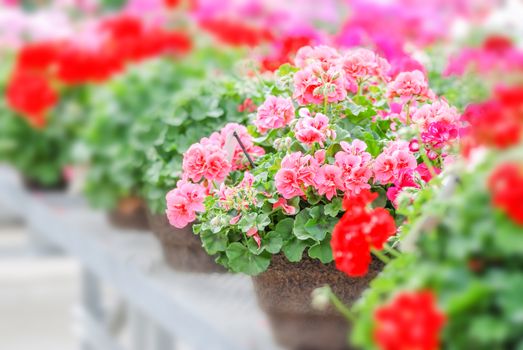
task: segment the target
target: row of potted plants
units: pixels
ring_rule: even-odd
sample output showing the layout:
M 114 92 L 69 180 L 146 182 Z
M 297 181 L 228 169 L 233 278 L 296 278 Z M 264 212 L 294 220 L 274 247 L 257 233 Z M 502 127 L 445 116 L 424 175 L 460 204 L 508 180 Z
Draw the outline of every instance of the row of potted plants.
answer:
M 370 49 L 338 50 L 329 46 L 304 46 L 297 51 L 292 64 L 282 64 L 275 72 L 261 75 L 251 66 L 239 66 L 237 52 L 198 44 L 192 53 L 184 49 L 185 60 L 171 59 L 172 47 L 142 56 L 132 37 L 112 44 L 130 54 L 124 61 L 139 60 L 126 68 L 110 65 L 106 77 L 77 75 L 83 66 L 71 56 L 65 61 L 66 73 L 58 69 L 65 54 L 54 45 L 28 48 L 16 57 L 8 89 L 10 108 L 27 116 L 28 123 L 3 106 L 6 136 L 0 143 L 2 157 L 14 163 L 30 180 L 48 186 L 62 185 L 63 165 L 77 163 L 85 173 L 84 191 L 93 206 L 109 210 L 113 224 L 130 228 L 151 229 L 162 243 L 166 259 L 176 270 L 196 272 L 232 272 L 252 275 L 260 305 L 268 314 L 278 342 L 291 349 L 344 349 L 347 345 L 347 326 L 351 323 L 353 343 L 364 348 L 403 349 L 435 349 L 442 343 L 459 349 L 475 343 L 475 348 L 509 347 L 518 344 L 518 301 L 513 293 L 519 284 L 517 235 L 522 221 L 516 203 L 521 187 L 518 141 L 521 130 L 521 90 L 500 90 L 493 101 L 461 110 L 467 104 L 485 95 L 486 85 L 464 75 L 452 86 L 435 66 L 427 74 L 423 66 L 401 68 Z M 487 41 L 482 48 L 502 62 L 507 56 L 515 67 L 519 62 L 510 44 Z M 480 165 L 462 159 L 464 153 L 473 159 L 480 145 L 504 147 L 508 164 L 493 159 L 501 155 L 494 150 Z M 114 31 L 136 29 L 134 20 L 108 24 Z M 22 95 L 16 89 L 31 86 L 39 93 Z M 57 108 L 53 92 L 56 85 L 63 91 Z M 248 42 L 268 40 L 266 36 L 248 35 Z M 39 147 L 23 147 L 28 140 L 42 140 Z M 28 73 L 32 85 L 15 84 Z M 293 50 L 286 50 L 278 65 L 293 56 Z M 42 53 L 49 53 L 49 62 L 41 66 Z M 454 66 L 447 73 L 457 75 L 464 73 Z M 28 104 L 26 96 L 44 96 Z M 474 325 L 469 333 L 460 332 L 461 327 Z M 492 313 L 502 313 L 503 321 L 493 319 Z M 456 61 L 467 67 L 467 60 L 458 57 Z M 491 328 L 497 330 L 494 336 L 484 335 Z M 459 173 L 459 186 L 450 181 Z M 101 80 L 105 83 L 93 88 L 92 82 Z M 43 87 L 50 88 L 47 96 L 40 93 Z M 491 211 L 490 198 L 499 210 Z M 327 298 L 334 306 L 324 305 Z M 215 58 L 209 66 L 209 54 Z

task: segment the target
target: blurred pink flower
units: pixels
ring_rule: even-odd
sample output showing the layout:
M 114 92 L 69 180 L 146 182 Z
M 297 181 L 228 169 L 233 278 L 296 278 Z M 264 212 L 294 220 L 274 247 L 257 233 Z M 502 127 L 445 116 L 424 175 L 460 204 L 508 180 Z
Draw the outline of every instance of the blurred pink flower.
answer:
M 425 75 L 420 70 L 416 70 L 411 72 L 401 72 L 392 82 L 388 84 L 388 89 L 387 94 L 389 98 L 399 97 L 404 101 L 412 99 L 430 99 L 434 97 L 433 92 L 429 88 Z

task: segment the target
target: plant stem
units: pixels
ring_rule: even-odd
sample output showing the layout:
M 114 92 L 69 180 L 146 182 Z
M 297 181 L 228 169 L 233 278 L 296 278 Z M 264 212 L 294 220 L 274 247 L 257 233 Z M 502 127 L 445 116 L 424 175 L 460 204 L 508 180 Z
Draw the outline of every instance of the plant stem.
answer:
M 436 178 L 437 174 L 432 163 L 428 157 L 421 136 L 420 132 L 418 129 L 417 133 L 419 148 L 421 156 L 423 161 L 427 167 L 432 177 L 432 178 Z
M 352 312 L 332 291 L 329 286 L 328 291 L 330 292 L 328 293 L 329 299 L 333 306 L 344 316 L 349 320 L 351 321 L 355 321 L 356 319 L 355 315 Z
M 384 263 L 387 264 L 392 260 L 380 251 L 374 248 L 371 249 L 371 250 L 374 255 Z
M 410 115 L 410 107 L 412 100 L 409 100 L 406 105 L 406 124 L 409 125 L 411 124 Z
M 389 253 L 396 258 L 401 256 L 401 253 L 392 247 L 387 244 L 384 244 L 384 247 L 387 251 Z

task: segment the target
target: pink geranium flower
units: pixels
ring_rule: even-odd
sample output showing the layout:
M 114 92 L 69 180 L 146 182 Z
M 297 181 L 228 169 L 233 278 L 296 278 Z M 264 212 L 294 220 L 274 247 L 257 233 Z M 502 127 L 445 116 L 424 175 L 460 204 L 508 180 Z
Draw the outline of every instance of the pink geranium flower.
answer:
M 295 126 L 295 136 L 297 140 L 307 145 L 311 145 L 317 142 L 322 146 L 325 141 L 330 134 L 329 131 L 329 121 L 328 117 L 321 113 L 317 113 L 314 118 L 309 115 L 307 110 L 303 113 L 299 112 L 302 116 L 298 121 Z
M 206 150 L 202 145 L 197 143 L 192 145 L 184 154 L 182 167 L 183 169 L 184 177 L 196 182 L 201 180 L 206 171 L 206 162 L 207 154 Z
M 187 182 L 182 180 L 177 183 L 177 187 L 167 193 L 166 198 L 167 205 L 166 214 L 170 224 L 175 227 L 179 228 L 183 228 L 196 219 L 196 212 L 202 212 L 206 209 L 204 205 L 205 191 L 203 187 L 199 185 Z
M 451 107 L 446 101 L 442 100 L 438 100 L 431 104 L 427 104 L 422 106 L 415 111 L 412 115 L 412 120 L 419 128 L 422 133 L 428 131 L 430 124 L 437 122 L 442 122 L 455 125 L 459 124 L 460 119 L 460 115 L 455 107 Z
M 291 100 L 287 98 L 277 97 L 270 95 L 258 109 L 257 116 L 254 122 L 259 132 L 263 134 L 270 130 L 282 128 L 288 125 L 294 118 L 295 111 Z
M 434 93 L 430 90 L 424 74 L 418 70 L 410 72 L 402 72 L 388 85 L 387 96 L 392 99 L 393 98 L 398 97 L 405 101 L 412 99 L 418 99 L 425 100 L 434 98 Z
M 206 166 L 205 170 L 204 177 L 210 181 L 215 181 L 220 182 L 224 180 L 231 170 L 231 164 L 226 160 L 227 156 L 226 152 L 222 149 L 218 147 L 214 146 L 207 149 L 207 155 L 205 160 Z
M 321 195 L 325 195 L 330 201 L 337 193 L 337 189 L 343 189 L 343 183 L 341 179 L 342 173 L 341 169 L 334 165 L 329 165 L 327 164 L 320 167 L 316 175 L 315 180 L 317 192 Z
M 323 45 L 314 47 L 308 46 L 301 47 L 297 52 L 294 60 L 296 66 L 300 68 L 304 68 L 312 64 L 319 64 L 324 70 L 328 70 L 332 65 L 336 64 L 340 58 L 340 56 L 336 49 Z
M 389 63 L 384 59 L 375 54 L 374 52 L 363 48 L 352 50 L 344 55 L 341 61 L 344 72 L 349 84 L 354 83 L 358 83 L 374 77 L 385 80 L 390 69 Z
M 375 160 L 373 166 L 374 175 L 377 182 L 384 184 L 392 183 L 399 178 L 400 172 L 404 169 L 414 169 L 417 165 L 416 159 L 409 149 L 409 144 L 404 141 L 392 141 Z
M 293 215 L 296 214 L 296 209 L 294 206 L 288 205 L 287 201 L 283 198 L 279 198 L 279 200 L 275 203 L 273 205 L 273 210 L 275 210 L 279 208 L 281 208 L 285 214 L 289 215 Z
M 293 96 L 300 105 L 315 104 L 322 104 L 326 100 L 330 103 L 342 101 L 346 98 L 347 94 L 345 79 L 343 76 L 343 71 L 337 67 L 332 67 L 327 70 L 323 70 L 321 66 L 317 64 L 308 66 L 297 72 L 294 76 L 294 92 Z
M 275 182 L 277 190 L 284 198 L 289 199 L 293 198 L 297 196 L 301 196 L 305 194 L 300 186 L 297 174 L 294 169 L 286 168 L 282 168 L 275 174 Z

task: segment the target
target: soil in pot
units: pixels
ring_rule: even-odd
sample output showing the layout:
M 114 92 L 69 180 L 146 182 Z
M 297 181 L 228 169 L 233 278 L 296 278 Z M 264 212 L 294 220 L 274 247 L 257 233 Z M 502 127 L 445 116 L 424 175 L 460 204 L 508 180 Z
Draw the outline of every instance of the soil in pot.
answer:
M 56 182 L 49 184 L 42 183 L 41 181 L 24 176 L 22 176 L 22 181 L 25 188 L 30 191 L 48 192 L 57 191 L 65 191 L 67 188 L 67 181 L 61 176 Z
M 199 237 L 194 234 L 192 230 L 192 226 L 187 226 L 182 229 L 178 229 L 170 225 L 165 214 L 154 214 L 148 211 L 149 226 L 161 244 L 164 256 L 169 266 L 178 271 L 201 273 L 226 272 L 226 269 L 219 265 L 214 261 L 214 257 L 208 255 L 203 248 Z
M 142 199 L 135 197 L 127 197 L 119 200 L 117 207 L 108 213 L 108 217 L 111 224 L 117 228 L 126 229 L 139 230 L 144 231 L 149 229 L 145 205 Z
M 317 260 L 305 257 L 299 263 L 291 263 L 280 253 L 272 258 L 271 265 L 267 271 L 253 278 L 255 288 L 259 304 L 267 314 L 276 340 L 286 348 L 294 350 L 342 350 L 349 349 L 347 337 L 349 326 L 345 319 L 331 306 L 325 310 L 318 310 L 313 308 L 311 295 L 314 290 L 325 285 L 329 285 L 333 291 L 345 304 L 349 305 L 358 299 L 362 292 L 367 288 L 369 283 L 381 270 L 383 266 L 380 261 L 373 261 L 366 276 L 359 278 L 351 278 L 336 269 L 333 263 L 326 265 Z

